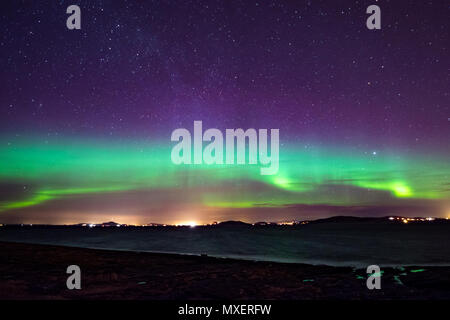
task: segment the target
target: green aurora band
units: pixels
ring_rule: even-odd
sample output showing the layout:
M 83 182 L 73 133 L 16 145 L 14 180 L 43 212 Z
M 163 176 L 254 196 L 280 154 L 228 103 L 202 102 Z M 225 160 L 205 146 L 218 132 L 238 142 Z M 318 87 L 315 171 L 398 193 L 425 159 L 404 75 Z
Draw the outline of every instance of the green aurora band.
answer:
M 387 195 L 389 199 L 422 199 L 447 203 L 450 197 L 448 184 L 450 173 L 447 154 L 415 154 L 384 150 L 376 155 L 349 147 L 304 146 L 296 143 L 285 144 L 280 147 L 280 169 L 276 175 L 260 175 L 260 165 L 175 165 L 171 162 L 170 153 L 173 144 L 163 141 L 153 143 L 132 141 L 109 142 L 100 140 L 89 142 L 66 138 L 56 141 L 45 141 L 37 139 L 6 140 L 0 141 L 0 155 L 1 161 L 0 184 L 23 185 L 26 190 L 20 196 L 0 199 L 0 214 L 12 213 L 18 209 L 33 208 L 56 200 L 93 194 L 107 194 L 114 196 L 123 192 L 142 190 L 149 192 L 153 190 L 200 190 L 200 206 L 216 208 L 231 208 L 280 207 L 292 204 L 363 205 L 384 205 L 386 201 L 368 197 L 354 197 L 351 193 L 377 191 Z M 326 192 L 334 187 L 345 188 L 345 193 Z

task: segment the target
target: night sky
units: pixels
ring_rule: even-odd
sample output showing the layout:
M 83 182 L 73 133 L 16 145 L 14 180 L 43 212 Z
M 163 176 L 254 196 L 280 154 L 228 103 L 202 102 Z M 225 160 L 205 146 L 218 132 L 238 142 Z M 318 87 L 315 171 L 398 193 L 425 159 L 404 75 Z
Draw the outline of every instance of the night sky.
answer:
M 136 1 L 7 1 L 0 3 L 0 223 L 68 223 L 114 221 L 122 223 L 205 223 L 224 220 L 269 221 L 317 218 L 338 215 L 376 216 L 394 215 L 450 217 L 450 7 L 447 1 Z M 174 165 L 170 159 L 172 130 L 182 127 L 193 131 L 193 120 L 202 120 L 204 128 L 280 129 L 280 161 L 278 175 L 260 176 L 259 165 Z M 73 3 L 81 7 L 81 30 L 68 30 L 66 8 Z M 366 8 L 373 3 L 381 7 L 381 30 L 368 30 Z

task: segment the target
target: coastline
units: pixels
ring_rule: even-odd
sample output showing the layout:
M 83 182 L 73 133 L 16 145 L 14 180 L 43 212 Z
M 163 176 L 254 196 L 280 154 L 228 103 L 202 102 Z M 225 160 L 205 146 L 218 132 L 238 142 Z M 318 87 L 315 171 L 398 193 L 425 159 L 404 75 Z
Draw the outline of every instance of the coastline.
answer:
M 364 269 L 293 263 L 243 260 L 194 255 L 94 249 L 48 245 L 11 242 L 0 242 L 0 299 L 24 300 L 43 299 L 136 300 L 200 300 L 229 299 L 248 300 L 253 299 L 276 300 L 407 300 L 450 299 L 450 266 L 419 266 L 399 268 L 383 267 L 382 290 L 368 290 L 366 286 L 367 275 Z M 66 285 L 67 276 L 66 267 L 73 264 L 79 265 L 82 272 L 82 290 L 67 290 Z

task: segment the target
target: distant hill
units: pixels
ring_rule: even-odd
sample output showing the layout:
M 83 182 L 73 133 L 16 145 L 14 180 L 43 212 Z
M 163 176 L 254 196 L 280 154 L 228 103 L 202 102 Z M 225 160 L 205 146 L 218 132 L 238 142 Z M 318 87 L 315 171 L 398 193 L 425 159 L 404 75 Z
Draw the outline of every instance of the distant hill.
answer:
M 86 226 L 90 224 L 86 223 L 77 223 L 79 224 L 68 225 L 71 226 L 77 226 L 81 227 L 82 226 Z
M 334 216 L 328 218 L 313 220 L 309 222 L 312 223 L 328 223 L 333 222 L 331 223 L 342 222 L 369 222 L 382 221 L 386 221 L 386 217 L 379 217 L 381 218 L 375 217 L 365 217 L 345 216 Z
M 147 223 L 146 226 L 156 226 L 154 227 L 167 226 L 165 224 L 157 223 Z
M 228 227 L 245 226 L 251 226 L 251 224 L 240 221 L 236 221 L 230 220 L 231 221 L 220 222 L 214 225 L 214 226 L 219 227 Z
M 85 223 L 80 223 L 72 225 L 73 226 L 80 226 L 87 227 L 85 226 L 107 227 L 113 227 L 122 226 L 122 224 L 117 223 L 113 221 L 108 221 L 110 222 L 104 222 L 99 224 Z
M 126 226 L 121 224 L 120 224 L 113 221 L 108 221 L 110 222 L 104 222 L 100 224 L 96 224 L 95 226 L 100 227 L 115 227 Z

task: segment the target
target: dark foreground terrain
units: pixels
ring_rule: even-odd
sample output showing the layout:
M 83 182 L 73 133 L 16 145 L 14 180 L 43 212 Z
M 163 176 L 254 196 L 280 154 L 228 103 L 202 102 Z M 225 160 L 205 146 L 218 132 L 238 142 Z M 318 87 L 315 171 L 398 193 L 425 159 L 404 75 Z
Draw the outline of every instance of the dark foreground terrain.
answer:
M 302 264 L 289 264 L 245 261 L 197 256 L 192 256 L 99 250 L 41 245 L 0 242 L 0 299 L 148 299 L 152 300 L 169 299 L 341 299 L 349 300 L 368 299 L 427 299 L 450 299 L 450 267 L 426 267 L 384 268 L 381 282 L 382 290 L 367 290 L 365 270 L 346 267 L 317 266 Z M 82 290 L 67 290 L 66 285 L 66 267 L 73 264 L 79 265 L 82 272 Z

